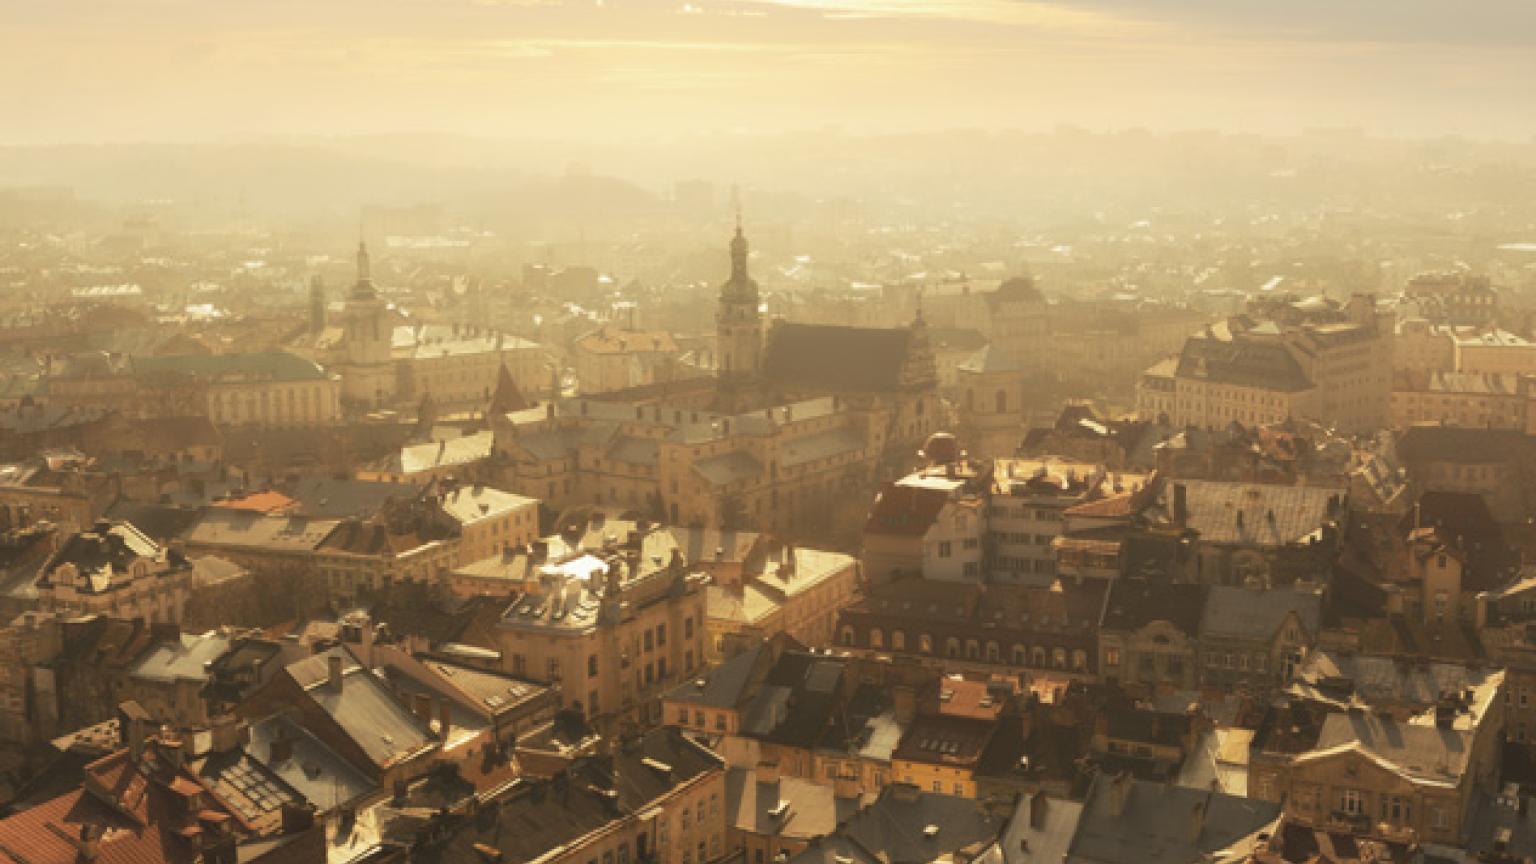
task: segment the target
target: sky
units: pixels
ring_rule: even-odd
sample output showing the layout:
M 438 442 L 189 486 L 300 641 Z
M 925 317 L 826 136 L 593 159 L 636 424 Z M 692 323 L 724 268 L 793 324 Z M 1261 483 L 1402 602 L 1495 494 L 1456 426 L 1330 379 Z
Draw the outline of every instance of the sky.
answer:
M 874 132 L 970 128 L 1044 130 L 1065 124 L 1094 129 L 1214 129 L 1284 134 L 1314 127 L 1355 127 L 1382 134 L 1532 139 L 1536 130 L 1536 2 L 1525 0 L 1089 0 L 887 0 L 0 0 L 0 144 L 215 139 L 230 136 L 433 132 L 481 136 L 624 141 L 704 134 L 819 129 Z

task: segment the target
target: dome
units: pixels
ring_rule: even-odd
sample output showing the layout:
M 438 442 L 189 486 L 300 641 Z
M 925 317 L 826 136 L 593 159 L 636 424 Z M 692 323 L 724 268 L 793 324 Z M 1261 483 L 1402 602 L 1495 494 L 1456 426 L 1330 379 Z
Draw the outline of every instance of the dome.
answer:
M 956 438 L 953 434 L 945 432 L 935 432 L 927 439 L 920 453 L 933 464 L 946 464 L 958 461 L 960 452 Z
M 1028 276 L 1016 276 L 1003 281 L 999 286 L 996 293 L 1000 299 L 1021 302 L 1044 302 L 1044 298 L 1036 286 L 1032 278 Z

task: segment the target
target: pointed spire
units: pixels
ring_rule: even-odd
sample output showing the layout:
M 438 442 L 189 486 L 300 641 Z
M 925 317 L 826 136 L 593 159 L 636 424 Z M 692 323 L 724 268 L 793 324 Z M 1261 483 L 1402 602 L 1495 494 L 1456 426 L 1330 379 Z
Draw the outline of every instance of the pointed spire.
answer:
M 722 296 L 756 305 L 758 293 L 757 284 L 751 279 L 748 269 L 749 245 L 743 231 L 739 199 L 733 189 L 733 197 L 736 197 L 736 229 L 730 244 L 731 272 L 730 278 L 722 287 Z
M 524 397 L 517 386 L 507 366 L 503 363 L 500 367 L 497 383 L 489 407 L 489 414 L 496 415 L 525 410 L 531 406 Z
M 317 274 L 312 277 L 310 289 L 310 331 L 317 334 L 326 327 L 326 299 L 324 287 L 321 277 Z
M 365 241 L 360 240 L 356 256 L 357 264 L 357 280 L 351 293 L 351 298 L 358 300 L 370 300 L 376 298 L 376 292 L 371 276 L 371 264 Z

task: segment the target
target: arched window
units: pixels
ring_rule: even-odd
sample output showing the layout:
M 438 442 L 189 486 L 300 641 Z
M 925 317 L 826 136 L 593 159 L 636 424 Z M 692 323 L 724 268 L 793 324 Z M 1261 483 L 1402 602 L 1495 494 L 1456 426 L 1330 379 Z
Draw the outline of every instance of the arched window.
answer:
M 988 641 L 986 644 L 986 661 L 993 663 L 1000 662 L 1001 653 L 999 644 L 995 641 Z
M 933 654 L 933 649 L 932 639 L 929 634 L 924 633 L 919 635 L 919 652 L 926 654 Z
M 978 640 L 971 639 L 966 641 L 966 658 L 972 660 L 980 659 L 980 646 Z
M 1045 667 L 1047 660 L 1047 653 L 1045 647 L 1036 645 L 1031 649 L 1031 665 L 1037 667 Z
M 1065 649 L 1059 647 L 1054 649 L 1052 657 L 1053 661 L 1053 666 L 1058 669 L 1065 669 L 1067 666 L 1067 653 Z
M 1016 666 L 1024 666 L 1028 664 L 1028 652 L 1026 646 L 1019 644 L 1015 644 L 1012 648 L 1012 664 Z
M 945 656 L 951 658 L 958 658 L 960 655 L 960 643 L 958 639 L 954 637 L 950 637 L 946 639 Z
M 869 646 L 875 649 L 879 649 L 883 647 L 883 631 L 879 628 L 871 628 L 869 632 Z
M 906 650 L 905 634 L 903 630 L 898 629 L 893 631 L 891 639 L 891 646 L 894 651 L 902 651 Z
M 1072 657 L 1072 665 L 1074 670 L 1081 672 L 1087 671 L 1087 652 L 1082 649 L 1074 649 Z
M 855 642 L 855 631 L 851 625 L 846 625 L 842 628 L 841 635 L 841 641 L 844 646 L 853 646 Z

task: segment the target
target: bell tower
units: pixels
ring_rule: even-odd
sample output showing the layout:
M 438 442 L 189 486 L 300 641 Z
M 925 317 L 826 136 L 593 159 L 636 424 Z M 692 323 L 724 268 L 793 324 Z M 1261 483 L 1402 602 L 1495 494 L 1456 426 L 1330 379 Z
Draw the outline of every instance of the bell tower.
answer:
M 344 400 L 357 405 L 372 407 L 388 404 L 396 395 L 396 382 L 392 359 L 393 322 L 391 312 L 379 296 L 371 277 L 371 265 L 365 244 L 360 242 L 357 254 L 357 279 L 346 300 L 343 344 L 342 395 Z
M 749 245 L 744 235 L 738 210 L 735 234 L 730 243 L 731 274 L 728 280 L 722 284 L 718 300 L 717 317 L 717 368 L 722 383 L 740 383 L 755 379 L 760 371 L 762 347 L 762 325 L 758 286 L 748 272 Z

